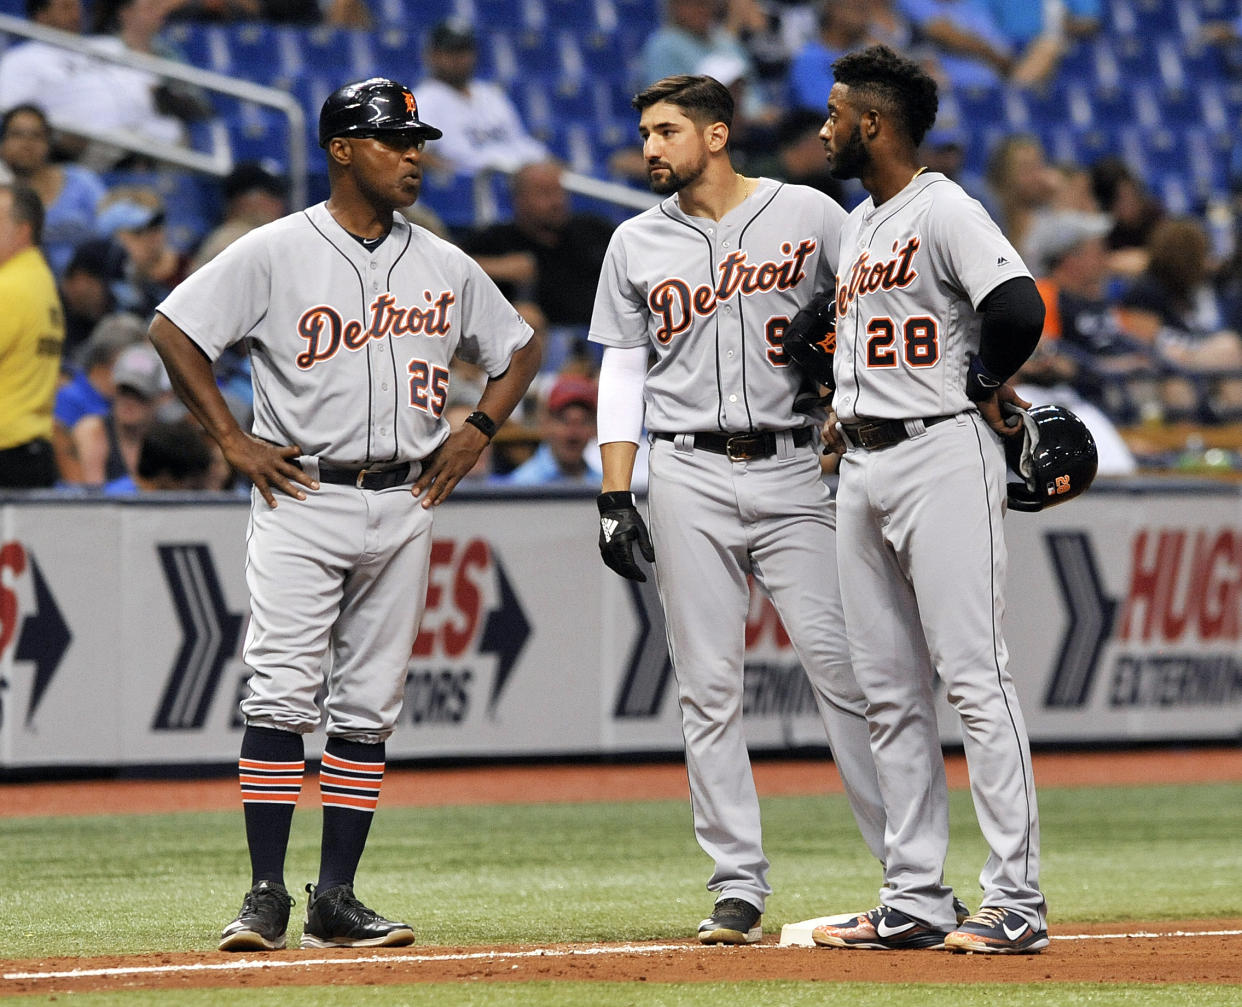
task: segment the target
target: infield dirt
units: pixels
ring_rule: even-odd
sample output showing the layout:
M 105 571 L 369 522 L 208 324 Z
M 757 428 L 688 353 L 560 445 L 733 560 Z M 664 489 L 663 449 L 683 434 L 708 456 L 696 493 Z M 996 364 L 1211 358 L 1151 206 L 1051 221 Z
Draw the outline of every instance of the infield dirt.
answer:
M 1040 955 L 1000 957 L 925 951 L 894 953 L 778 947 L 775 933 L 753 948 L 703 947 L 690 940 L 628 945 L 552 945 L 540 947 L 416 947 L 375 952 L 284 951 L 257 958 L 209 952 L 2 961 L 0 996 L 139 989 L 238 988 L 274 985 L 373 985 L 423 982 L 561 980 L 682 982 L 770 979 L 884 982 L 1050 982 L 1242 983 L 1242 919 L 1055 925 L 1052 946 Z M 385 805 L 638 800 L 688 797 L 685 770 L 678 762 L 634 765 L 553 765 L 391 770 L 384 781 Z M 56 782 L 0 785 L 0 815 L 18 816 L 229 809 L 238 805 L 235 779 L 184 781 Z M 1041 787 L 1242 781 L 1242 748 L 1191 748 L 1126 752 L 1035 753 L 1035 778 Z M 762 796 L 840 793 L 840 782 L 820 761 L 757 760 L 756 783 Z M 950 786 L 966 786 L 965 760 L 953 755 L 948 760 Z

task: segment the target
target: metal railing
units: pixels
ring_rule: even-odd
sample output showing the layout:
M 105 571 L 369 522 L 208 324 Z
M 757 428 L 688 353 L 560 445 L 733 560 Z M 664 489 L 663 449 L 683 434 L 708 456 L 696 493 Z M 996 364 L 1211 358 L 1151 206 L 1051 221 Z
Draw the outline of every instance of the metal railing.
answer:
M 229 76 L 183 63 L 129 50 L 119 52 L 101 51 L 91 38 L 39 25 L 8 14 L 0 14 L 0 31 L 89 55 L 98 60 L 146 70 L 156 75 L 184 82 L 277 110 L 289 119 L 287 162 L 292 206 L 305 206 L 308 192 L 305 112 L 297 99 L 281 90 L 235 79 Z M 57 129 L 152 158 L 161 162 L 221 178 L 233 169 L 233 156 L 226 128 L 217 120 L 208 127 L 212 150 L 205 152 L 151 138 L 130 130 L 98 127 L 86 122 L 52 123 Z
M 242 80 L 199 67 L 130 50 L 100 51 L 92 38 L 43 26 L 0 12 L 0 32 L 43 42 L 102 60 L 145 70 L 159 76 L 174 79 L 277 110 L 289 119 L 287 158 L 291 206 L 305 207 L 308 196 L 308 169 L 305 110 L 297 99 L 285 91 Z M 98 127 L 87 122 L 53 123 L 57 129 L 152 158 L 164 163 L 221 178 L 233 169 L 233 156 L 227 130 L 222 122 L 215 120 L 208 127 L 211 149 L 206 152 L 151 138 L 130 130 Z M 561 182 L 570 192 L 641 211 L 658 202 L 653 194 L 577 172 L 565 171 Z M 475 223 L 482 225 L 497 220 L 497 208 L 485 173 L 480 173 L 474 184 Z

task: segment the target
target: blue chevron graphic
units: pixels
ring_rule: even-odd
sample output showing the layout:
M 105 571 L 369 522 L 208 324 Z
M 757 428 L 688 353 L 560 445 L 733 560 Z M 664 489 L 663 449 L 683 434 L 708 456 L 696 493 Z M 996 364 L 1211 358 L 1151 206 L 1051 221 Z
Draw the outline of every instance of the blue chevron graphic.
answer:
M 237 650 L 243 616 L 228 611 L 208 546 L 202 543 L 158 545 L 158 553 L 183 632 L 183 641 L 152 726 L 154 730 L 185 730 L 201 728 L 204 724 L 225 666 Z
M 1046 542 L 1069 616 L 1069 621 L 1059 649 L 1057 662 L 1044 699 L 1045 705 L 1051 708 L 1073 708 L 1085 705 L 1095 678 L 1100 656 L 1113 630 L 1118 602 L 1105 593 L 1088 537 L 1084 532 L 1059 532 L 1046 535 Z
M 14 654 L 16 660 L 34 662 L 35 674 L 26 714 L 26 724 L 30 724 L 71 640 L 72 635 L 34 558 L 30 557 L 30 570 L 38 613 L 26 616 Z
M 530 624 L 498 558 L 492 553 L 492 559 L 496 574 L 500 600 L 499 606 L 488 614 L 479 646 L 479 652 L 497 655 L 497 670 L 492 683 L 488 700 L 488 714 L 493 715 L 521 651 L 530 633 Z
M 616 718 L 652 718 L 659 714 L 668 681 L 672 674 L 672 667 L 665 636 L 662 610 L 654 583 L 650 579 L 645 583 L 626 581 L 638 623 L 638 631 L 628 658 L 625 675 L 619 690 L 613 713 Z

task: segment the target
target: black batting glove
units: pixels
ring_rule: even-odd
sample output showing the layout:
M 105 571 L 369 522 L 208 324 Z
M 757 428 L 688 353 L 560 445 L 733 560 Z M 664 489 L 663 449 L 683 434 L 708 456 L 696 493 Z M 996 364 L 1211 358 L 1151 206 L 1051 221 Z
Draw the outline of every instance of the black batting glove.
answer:
M 605 565 L 624 578 L 644 583 L 647 578 L 638 565 L 633 555 L 633 545 L 636 541 L 643 557 L 649 562 L 654 562 L 655 556 L 646 526 L 636 507 L 633 493 L 625 491 L 599 493 L 597 500 L 600 517 L 599 549 Z

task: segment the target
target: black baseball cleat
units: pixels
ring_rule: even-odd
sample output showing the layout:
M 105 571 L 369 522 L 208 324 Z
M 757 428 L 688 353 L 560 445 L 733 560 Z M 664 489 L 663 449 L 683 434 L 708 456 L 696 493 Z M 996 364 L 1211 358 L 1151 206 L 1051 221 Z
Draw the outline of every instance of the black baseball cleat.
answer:
M 698 929 L 698 938 L 702 944 L 718 944 L 737 945 L 758 943 L 762 937 L 762 929 L 760 925 L 761 911 L 740 898 L 726 898 L 716 902 L 711 916 L 701 922 Z
M 220 951 L 250 951 L 278 950 L 286 948 L 286 933 L 290 910 L 294 902 L 283 885 L 265 880 L 257 883 L 246 893 L 238 917 L 224 929 L 218 946 Z
M 407 924 L 388 920 L 364 905 L 354 896 L 352 884 L 339 885 L 319 893 L 309 883 L 306 887 L 309 896 L 304 931 L 301 941 L 301 948 L 368 947 L 397 947 L 412 944 L 415 938 L 414 932 Z
M 971 916 L 969 909 L 963 900 L 955 896 L 953 899 L 953 909 L 956 917 L 956 921 L 959 925 L 966 921 Z

